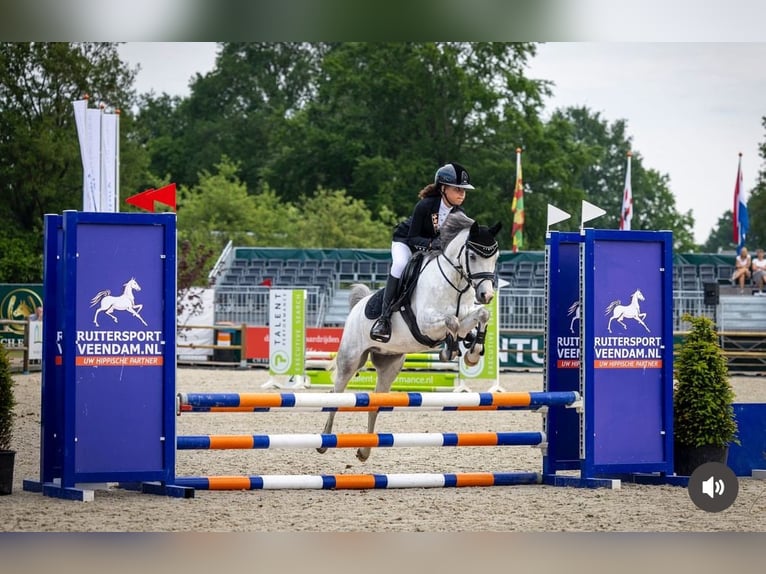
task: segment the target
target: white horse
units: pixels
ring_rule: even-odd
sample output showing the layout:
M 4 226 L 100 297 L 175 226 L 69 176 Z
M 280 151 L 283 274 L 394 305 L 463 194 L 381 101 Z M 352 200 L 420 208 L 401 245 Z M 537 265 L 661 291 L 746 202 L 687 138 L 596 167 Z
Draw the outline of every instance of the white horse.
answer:
M 141 292 L 141 288 L 136 279 L 132 278 L 122 286 L 124 286 L 123 293 L 119 296 L 111 296 L 111 290 L 102 290 L 91 299 L 90 306 L 100 305 L 95 314 L 93 321 L 96 326 L 99 326 L 97 319 L 99 313 L 103 311 L 117 323 L 117 318 L 111 313 L 115 310 L 120 310 L 127 311 L 139 319 L 144 326 L 148 326 L 139 313 L 143 309 L 143 304 L 136 304 L 134 299 L 133 290 Z
M 410 311 L 404 304 L 392 314 L 392 336 L 386 344 L 372 340 L 369 335 L 376 317 L 368 318 L 365 309 L 369 300 L 374 296 L 366 285 L 354 284 L 349 297 L 350 312 L 346 321 L 338 352 L 329 368 L 334 371 L 334 392 L 343 392 L 348 383 L 365 364 L 369 357 L 377 372 L 376 392 L 388 392 L 403 366 L 407 353 L 434 349 L 448 342 L 439 355 L 442 360 L 452 360 L 458 353 L 457 342 L 477 328 L 475 337 L 470 337 L 464 359 L 467 365 L 476 365 L 483 353 L 486 327 L 490 314 L 485 305 L 494 298 L 495 267 L 499 254 L 496 236 L 501 226 L 500 221 L 491 228 L 479 225 L 462 213 L 458 212 L 450 215 L 445 221 L 440 232 L 443 250 L 426 255 L 421 265 L 419 277 L 410 298 Z M 375 409 L 368 413 L 368 434 L 373 432 L 377 414 Z M 329 413 L 323 433 L 332 433 L 335 411 Z M 365 461 L 369 456 L 371 448 L 361 448 L 357 452 L 358 460 Z M 403 314 L 408 315 L 415 328 L 411 329 Z M 318 448 L 318 452 L 323 453 L 326 448 Z
M 575 334 L 574 325 L 575 321 L 579 321 L 581 319 L 580 308 L 580 301 L 576 299 L 569 308 L 567 314 L 568 316 L 573 315 L 572 319 L 570 323 L 570 332 Z
M 606 317 L 611 313 L 612 315 L 608 323 L 608 330 L 611 334 L 611 322 L 615 319 L 627 330 L 627 326 L 622 321 L 623 318 L 634 319 L 639 323 L 649 332 L 651 332 L 643 320 L 646 316 L 646 313 L 641 313 L 639 302 L 645 300 L 641 291 L 637 289 L 631 296 L 631 303 L 626 306 L 621 305 L 619 300 L 612 301 L 606 308 L 605 313 Z

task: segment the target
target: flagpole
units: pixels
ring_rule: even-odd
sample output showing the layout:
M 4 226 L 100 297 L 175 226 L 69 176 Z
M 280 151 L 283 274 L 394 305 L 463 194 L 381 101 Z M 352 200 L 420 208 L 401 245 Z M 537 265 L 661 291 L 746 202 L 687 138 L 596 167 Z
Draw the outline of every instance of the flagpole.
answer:
M 519 249 L 523 247 L 523 228 L 525 215 L 523 201 L 523 182 L 521 160 L 522 148 L 516 147 L 517 163 L 516 180 L 511 210 L 512 210 L 512 228 L 511 232 L 512 240 L 512 252 L 517 253 Z

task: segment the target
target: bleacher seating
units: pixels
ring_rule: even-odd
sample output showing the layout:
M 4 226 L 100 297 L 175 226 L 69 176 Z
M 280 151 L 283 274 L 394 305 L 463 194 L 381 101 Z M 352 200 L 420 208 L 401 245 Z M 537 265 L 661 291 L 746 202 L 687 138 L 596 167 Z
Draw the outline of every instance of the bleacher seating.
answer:
M 391 263 L 388 250 L 337 250 L 331 253 L 326 250 L 309 250 L 266 248 L 236 248 L 215 277 L 215 286 L 243 298 L 231 304 L 244 314 L 254 297 L 262 307 L 264 298 L 269 296 L 263 286 L 290 288 L 297 287 L 308 288 L 311 301 L 306 303 L 311 315 L 324 324 L 342 324 L 347 313 L 347 295 L 350 284 L 356 282 L 366 283 L 372 290 L 384 287 Z M 504 252 L 496 270 L 498 278 L 508 282 L 501 299 L 502 314 L 507 324 L 518 325 L 523 317 L 525 328 L 529 328 L 545 310 L 530 305 L 544 302 L 541 292 L 545 285 L 545 262 L 543 253 L 531 252 L 512 254 Z M 673 264 L 673 288 L 677 293 L 673 312 L 675 323 L 681 324 L 680 317 L 684 311 L 697 312 L 708 307 L 702 300 L 703 285 L 718 282 L 721 286 L 721 296 L 729 293 L 739 295 L 739 288 L 729 286 L 733 259 L 727 254 L 690 254 L 679 257 Z M 252 310 L 246 320 L 255 320 Z M 259 314 L 265 312 L 259 306 Z
M 532 287 L 535 264 L 533 261 L 521 261 L 516 266 L 514 279 L 512 282 L 512 286 L 523 288 L 528 288 Z

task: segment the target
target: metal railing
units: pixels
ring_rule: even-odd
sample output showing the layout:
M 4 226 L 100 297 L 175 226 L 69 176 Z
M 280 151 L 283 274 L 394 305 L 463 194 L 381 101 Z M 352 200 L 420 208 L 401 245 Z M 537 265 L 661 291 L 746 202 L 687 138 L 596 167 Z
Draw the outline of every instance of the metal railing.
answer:
M 215 309 L 215 319 L 217 323 L 230 323 L 237 324 L 244 323 L 252 325 L 267 325 L 269 321 L 269 298 L 270 288 L 263 286 L 226 285 L 216 288 L 214 301 Z M 302 286 L 296 285 L 289 288 L 294 289 L 303 289 L 307 292 L 305 321 L 307 326 L 315 327 L 322 326 L 325 312 L 328 304 L 326 291 L 316 286 Z

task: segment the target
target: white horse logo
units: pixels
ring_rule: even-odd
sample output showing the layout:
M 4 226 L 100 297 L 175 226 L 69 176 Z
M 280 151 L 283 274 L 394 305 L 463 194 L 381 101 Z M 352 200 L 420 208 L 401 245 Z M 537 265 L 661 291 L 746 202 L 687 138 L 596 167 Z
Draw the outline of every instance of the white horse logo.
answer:
M 569 308 L 567 312 L 567 316 L 571 316 L 573 315 L 572 319 L 570 323 L 570 332 L 575 334 L 574 325 L 575 321 L 579 321 L 581 317 L 580 312 L 580 301 L 576 299 Z
M 611 334 L 611 322 L 616 319 L 626 330 L 627 326 L 623 323 L 622 319 L 627 318 L 636 320 L 639 323 L 649 332 L 651 332 L 643 320 L 646 316 L 646 313 L 641 313 L 639 302 L 645 300 L 641 291 L 637 289 L 631 296 L 631 303 L 626 306 L 621 305 L 621 301 L 617 300 L 613 301 L 606 307 L 605 314 L 607 316 L 611 313 L 612 315 L 609 320 L 608 325 L 608 330 Z
M 117 323 L 117 318 L 111 313 L 115 310 L 127 311 L 139 319 L 144 326 L 148 326 L 139 313 L 142 309 L 143 305 L 135 303 L 133 291 L 141 291 L 141 288 L 135 278 L 131 278 L 128 282 L 125 283 L 123 293 L 119 296 L 111 296 L 111 290 L 105 290 L 101 291 L 92 298 L 90 306 L 100 305 L 95 314 L 93 321 L 96 326 L 99 326 L 97 319 L 99 313 L 103 311 Z

